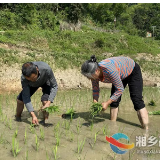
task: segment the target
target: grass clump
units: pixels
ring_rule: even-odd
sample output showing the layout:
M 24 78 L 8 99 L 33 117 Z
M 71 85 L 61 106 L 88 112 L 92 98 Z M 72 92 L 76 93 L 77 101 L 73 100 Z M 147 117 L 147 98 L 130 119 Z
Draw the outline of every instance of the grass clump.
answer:
M 91 107 L 90 109 L 91 111 L 91 116 L 94 117 L 99 114 L 102 110 L 102 104 L 98 103 L 94 103 Z

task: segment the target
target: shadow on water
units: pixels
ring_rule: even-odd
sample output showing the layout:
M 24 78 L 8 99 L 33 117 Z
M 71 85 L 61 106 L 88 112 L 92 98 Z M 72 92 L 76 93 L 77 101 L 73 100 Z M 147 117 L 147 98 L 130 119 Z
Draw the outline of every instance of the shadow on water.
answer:
M 90 125 L 91 121 L 92 123 L 92 118 L 90 114 L 90 112 L 78 112 L 76 113 L 75 113 L 72 119 L 82 118 L 87 122 L 82 124 L 86 126 Z M 110 114 L 108 113 L 102 112 L 101 114 L 95 117 L 94 118 L 93 123 L 98 124 L 96 123 L 104 122 L 106 118 L 107 119 L 109 120 L 110 118 Z M 30 125 L 31 123 L 32 122 L 28 120 L 28 118 L 32 118 L 31 117 L 28 111 L 23 111 L 22 118 L 22 122 L 26 123 Z M 124 119 L 118 117 L 117 120 L 119 122 L 123 123 L 137 127 L 141 128 L 141 125 L 138 124 L 133 122 L 128 121 Z M 43 117 L 42 113 L 38 114 L 38 111 L 35 111 L 35 115 L 36 114 L 38 119 L 42 119 Z M 49 127 L 53 126 L 53 124 L 49 123 L 47 123 L 44 125 L 43 124 L 42 122 L 41 125 L 46 126 Z M 70 118 L 71 117 L 66 117 L 64 118 L 69 120 Z
M 91 121 L 92 122 L 92 117 L 90 116 L 90 112 L 78 112 L 77 114 L 76 112 L 73 118 L 73 119 L 82 118 L 87 122 L 85 123 L 82 124 L 86 126 L 90 125 Z M 104 112 L 99 115 L 95 117 L 94 116 L 94 120 L 93 122 L 96 123 L 102 122 L 106 120 L 104 119 L 110 119 L 110 114 L 108 113 L 104 113 Z M 138 123 L 131 122 L 124 119 L 118 117 L 117 120 L 119 122 L 131 125 L 137 127 L 141 128 L 141 125 L 137 124 Z M 68 117 L 67 119 L 69 119 Z
M 54 125 L 51 123 L 44 123 L 43 118 L 43 117 L 42 113 L 38 113 L 38 111 L 34 111 L 38 119 L 41 119 L 41 121 L 39 121 L 39 125 L 40 124 L 45 127 L 51 127 Z M 23 122 L 27 124 L 31 125 L 31 121 L 30 121 L 27 119 L 31 118 L 31 116 L 28 111 L 23 111 L 21 119 L 22 121 Z

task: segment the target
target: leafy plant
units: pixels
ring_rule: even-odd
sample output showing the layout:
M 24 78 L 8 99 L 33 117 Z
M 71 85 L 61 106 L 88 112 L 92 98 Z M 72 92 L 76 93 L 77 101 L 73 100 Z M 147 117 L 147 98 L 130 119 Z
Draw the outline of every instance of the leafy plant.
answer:
M 53 113 L 61 111 L 59 110 L 59 106 L 51 106 L 44 109 L 44 110 L 49 113 Z
M 94 103 L 91 107 L 90 109 L 91 113 L 91 116 L 94 117 L 99 114 L 102 110 L 102 104 L 98 103 Z
M 151 115 L 160 115 L 160 111 L 151 111 L 153 112 L 148 112 L 150 116 Z

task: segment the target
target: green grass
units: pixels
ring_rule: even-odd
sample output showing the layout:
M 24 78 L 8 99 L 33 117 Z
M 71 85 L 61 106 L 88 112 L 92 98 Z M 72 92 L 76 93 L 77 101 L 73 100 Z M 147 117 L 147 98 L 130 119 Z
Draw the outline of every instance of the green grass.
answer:
M 120 32 L 112 34 L 108 32 L 100 32 L 86 28 L 82 28 L 82 30 L 77 32 L 67 31 L 60 31 L 36 30 L 28 30 L 20 31 L 10 30 L 6 31 L 3 35 L 0 35 L 0 44 L 4 43 L 8 45 L 8 49 L 1 47 L 0 48 L 1 63 L 4 63 L 10 65 L 15 63 L 19 63 L 20 65 L 26 61 L 33 61 L 43 60 L 51 65 L 55 64 L 54 68 L 59 68 L 59 67 L 64 69 L 72 67 L 80 67 L 85 60 L 89 59 L 90 55 L 95 54 L 99 61 L 106 57 L 101 53 L 112 53 L 116 56 L 121 55 L 132 56 L 138 53 L 150 53 L 154 55 L 160 53 L 159 45 L 160 41 L 156 40 L 153 41 L 149 39 L 136 36 L 132 36 L 127 34 L 128 33 Z M 22 50 L 26 52 L 21 57 Z M 12 49 L 13 46 L 16 49 Z

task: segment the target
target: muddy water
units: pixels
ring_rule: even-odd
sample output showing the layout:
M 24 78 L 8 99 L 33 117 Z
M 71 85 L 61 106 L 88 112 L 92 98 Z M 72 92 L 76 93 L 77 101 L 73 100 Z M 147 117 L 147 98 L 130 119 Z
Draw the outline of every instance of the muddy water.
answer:
M 55 155 L 53 149 L 56 145 L 56 141 L 57 133 L 60 140 L 59 146 L 57 148 L 57 159 L 62 160 L 74 160 L 78 159 L 87 160 L 137 160 L 159 160 L 160 153 L 155 153 L 156 151 L 160 151 L 159 142 L 160 131 L 159 124 L 160 116 L 149 116 L 150 124 L 148 134 L 141 127 L 132 103 L 129 96 L 128 89 L 127 87 L 123 95 L 121 103 L 119 107 L 119 112 L 117 122 L 112 122 L 108 119 L 110 118 L 109 108 L 103 113 L 94 118 L 93 128 L 91 128 L 91 120 L 89 111 L 92 101 L 91 90 L 77 90 L 59 91 L 54 102 L 55 105 L 59 105 L 61 109 L 60 113 L 50 115 L 47 128 L 41 125 L 32 129 L 30 127 L 31 117 L 25 108 L 22 115 L 22 122 L 16 122 L 14 119 L 14 114 L 16 110 L 16 102 L 15 100 L 18 93 L 0 95 L 0 105 L 3 113 L 0 118 L 0 159 L 6 159 L 8 160 L 13 159 L 12 148 L 12 138 L 17 128 L 18 134 L 16 139 L 19 143 L 19 147 L 21 150 L 15 159 L 20 160 L 24 159 L 35 160 L 42 160 L 55 159 Z M 121 138 L 119 141 L 126 144 L 134 143 L 135 147 L 133 149 L 129 150 L 125 154 L 121 155 L 114 153 L 110 147 L 110 144 L 105 140 L 106 135 L 111 136 L 116 133 L 123 133 L 129 137 L 129 142 Z M 159 89 L 155 88 L 144 88 L 144 100 L 148 111 L 159 110 L 160 101 L 159 96 Z M 72 121 L 68 119 L 62 119 L 61 116 L 70 106 L 75 109 L 76 113 Z M 40 100 L 41 94 L 41 90 L 32 97 L 32 102 L 36 111 L 40 108 L 41 104 Z M 108 99 L 110 95 L 110 89 L 101 89 L 100 100 L 98 101 L 102 102 Z M 139 147 L 136 140 L 136 136 L 142 137 L 145 135 L 149 136 L 146 140 L 146 145 Z M 83 144 L 84 141 L 84 146 L 78 155 L 77 148 L 78 144 Z M 44 140 L 40 140 L 40 128 L 44 130 Z M 37 134 L 39 142 L 38 152 L 36 149 L 35 138 Z M 148 106 L 148 104 L 153 99 L 157 106 Z M 40 122 L 43 115 L 36 113 Z M 25 129 L 26 131 L 27 135 L 26 144 L 24 141 Z M 157 143 L 149 147 L 148 144 L 153 144 L 155 141 Z M 151 136 L 156 138 L 151 142 Z M 95 135 L 97 132 L 96 141 L 95 140 Z M 11 123 L 13 127 L 9 127 Z M 104 128 L 106 129 L 104 134 Z

